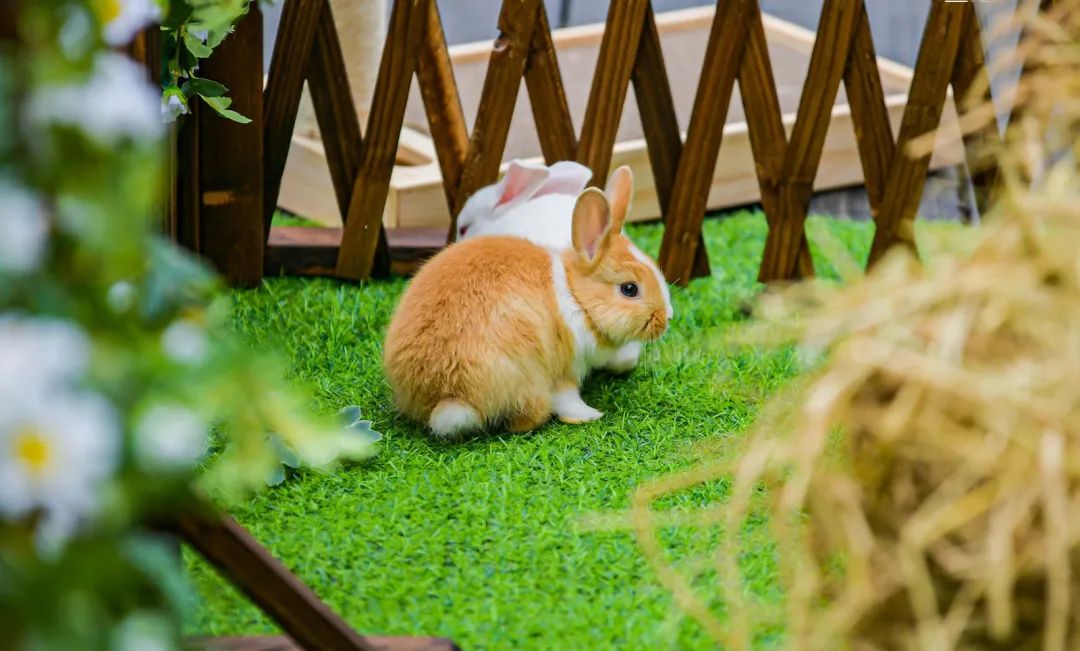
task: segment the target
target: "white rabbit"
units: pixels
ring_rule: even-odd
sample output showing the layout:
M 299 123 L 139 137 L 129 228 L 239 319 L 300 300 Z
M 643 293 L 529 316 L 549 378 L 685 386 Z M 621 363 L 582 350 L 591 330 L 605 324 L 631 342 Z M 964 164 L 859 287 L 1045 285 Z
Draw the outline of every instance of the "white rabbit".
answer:
M 562 250 L 570 246 L 572 212 L 577 198 L 593 175 L 586 166 L 572 161 L 560 161 L 549 167 L 539 163 L 531 163 L 515 160 L 510 163 L 508 171 L 500 181 L 476 191 L 465 203 L 457 219 L 457 236 L 459 240 L 480 235 L 509 235 L 522 237 L 538 244 Z
M 592 177 L 592 172 L 585 166 L 572 161 L 560 161 L 549 167 L 515 160 L 510 163 L 507 173 L 500 182 L 483 188 L 472 195 L 463 208 L 458 219 L 458 240 L 465 240 L 480 236 L 503 235 L 520 237 L 536 244 L 561 251 L 572 248 L 572 216 L 577 199 Z M 617 373 L 627 373 L 637 366 L 642 349 L 641 342 L 633 341 L 617 349 L 599 350 L 593 366 Z M 628 211 L 629 194 L 623 199 L 615 197 L 611 185 L 614 175 L 604 193 L 613 205 L 621 200 L 626 203 L 620 209 Z M 649 261 L 665 292 L 668 286 L 654 263 Z M 633 247 L 636 256 L 648 260 L 640 251 Z

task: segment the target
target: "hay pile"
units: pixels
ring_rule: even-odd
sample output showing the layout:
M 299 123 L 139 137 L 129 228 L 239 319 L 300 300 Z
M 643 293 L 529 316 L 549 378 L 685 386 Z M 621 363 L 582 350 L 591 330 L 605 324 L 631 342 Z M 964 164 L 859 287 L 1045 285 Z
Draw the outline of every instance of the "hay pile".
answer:
M 738 532 L 750 517 L 768 514 L 785 586 L 787 644 L 798 649 L 1065 649 L 1080 648 L 1080 175 L 1077 163 L 1080 146 L 1080 0 L 1061 0 L 1051 16 L 1033 19 L 1022 53 L 1038 64 L 1017 94 L 1028 106 L 998 157 L 1006 186 L 972 253 L 923 267 L 900 252 L 888 257 L 868 276 L 839 289 L 805 285 L 762 305 L 762 314 L 822 361 L 800 387 L 796 410 L 766 414 L 736 470 L 730 503 L 703 509 L 695 521 L 723 519 L 728 532 Z M 728 648 L 748 648 L 758 614 L 747 602 L 735 561 L 742 549 L 733 533 L 715 557 L 728 616 L 722 622 L 689 580 L 675 571 L 658 541 L 654 502 L 666 494 L 730 475 L 733 469 L 718 463 L 640 487 L 630 519 L 647 554 L 682 607 Z M 767 498 L 752 497 L 764 484 Z

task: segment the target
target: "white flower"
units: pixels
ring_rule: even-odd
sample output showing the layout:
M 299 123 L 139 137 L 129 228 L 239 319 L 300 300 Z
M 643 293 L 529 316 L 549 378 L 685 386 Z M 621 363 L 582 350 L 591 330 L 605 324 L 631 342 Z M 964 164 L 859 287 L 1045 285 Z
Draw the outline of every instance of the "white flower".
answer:
M 161 113 L 162 121 L 167 123 L 175 121 L 179 115 L 187 114 L 189 110 L 179 90 L 171 92 L 167 92 L 162 95 L 161 106 Z
M 208 346 L 207 339 L 204 331 L 192 322 L 180 320 L 169 325 L 162 334 L 162 347 L 165 354 L 174 361 L 187 364 L 196 364 L 204 360 Z
M 82 82 L 39 87 L 28 99 L 25 114 L 34 126 L 55 125 L 80 128 L 86 136 L 102 145 L 108 146 L 126 138 L 155 138 L 161 135 L 163 129 L 160 116 L 160 95 L 148 81 L 145 69 L 123 54 L 110 52 L 99 56 L 90 77 Z
M 109 403 L 99 396 L 86 392 L 63 392 L 6 405 L 0 412 L 0 516 L 13 520 L 23 518 L 36 511 L 41 515 L 37 531 L 39 545 L 49 550 L 58 548 L 86 518 L 96 513 L 100 505 L 101 490 L 118 465 L 121 442 L 121 434 L 117 418 Z M 6 396 L 0 396 L 0 401 L 8 402 Z
M 90 340 L 80 328 L 70 322 L 54 319 L 0 316 L 0 414 L 15 408 L 21 402 L 70 387 L 85 372 L 90 356 Z
M 160 404 L 150 408 L 140 418 L 135 430 L 135 451 L 141 463 L 149 470 L 183 470 L 191 468 L 207 450 L 208 424 L 201 416 L 183 406 L 167 404 Z
M 47 244 L 48 228 L 45 206 L 38 196 L 10 179 L 0 177 L 0 272 L 25 273 L 35 270 L 40 264 Z
M 106 300 L 112 310 L 118 313 L 126 312 L 134 306 L 136 298 L 136 289 L 133 283 L 126 281 L 119 281 L 110 286 L 106 296 Z
M 113 641 L 111 648 L 117 651 L 171 651 L 175 648 L 170 621 L 165 615 L 151 611 L 136 611 L 125 618 L 116 628 L 113 632 Z
M 114 47 L 127 45 L 140 30 L 151 24 L 159 21 L 162 17 L 161 7 L 153 0 L 100 0 L 94 4 L 104 25 L 103 37 L 107 44 Z

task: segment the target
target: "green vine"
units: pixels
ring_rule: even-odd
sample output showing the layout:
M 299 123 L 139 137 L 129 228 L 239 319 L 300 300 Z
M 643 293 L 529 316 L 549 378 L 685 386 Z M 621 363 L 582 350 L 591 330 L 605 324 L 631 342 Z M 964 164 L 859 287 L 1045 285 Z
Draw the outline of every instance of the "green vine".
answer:
M 247 123 L 251 120 L 230 108 L 232 101 L 227 95 L 228 89 L 222 84 L 198 75 L 200 62 L 210 56 L 215 48 L 231 33 L 237 23 L 249 10 L 250 0 L 168 0 L 168 11 L 162 24 L 163 43 L 161 77 L 162 81 L 163 113 L 168 120 L 190 112 L 190 102 L 198 98 L 221 116 L 240 123 Z

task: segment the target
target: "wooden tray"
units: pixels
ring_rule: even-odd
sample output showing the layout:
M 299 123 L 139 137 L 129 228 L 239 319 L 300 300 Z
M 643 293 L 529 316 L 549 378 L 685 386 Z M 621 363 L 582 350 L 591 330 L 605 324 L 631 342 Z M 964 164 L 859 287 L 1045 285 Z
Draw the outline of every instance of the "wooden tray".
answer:
M 426 120 L 415 79 L 406 114 L 407 123 L 384 214 L 386 228 L 445 228 L 450 221 L 433 146 L 425 134 Z M 656 18 L 680 125 L 685 135 L 715 7 L 702 7 L 658 14 Z M 294 135 L 282 183 L 279 206 L 329 227 L 342 226 L 320 141 Z M 707 206 L 716 209 L 755 203 L 760 197 L 741 99 L 735 90 Z M 794 121 L 815 37 L 814 33 L 766 14 L 764 24 L 785 123 L 790 132 Z M 553 34 L 570 110 L 576 126 L 580 129 L 593 75 L 580 72 L 594 70 L 604 27 L 603 23 L 557 30 Z M 630 165 L 636 175 L 635 194 L 630 220 L 637 221 L 659 217 L 659 208 L 633 92 L 628 94 L 612 165 Z M 822 190 L 861 184 L 863 179 L 849 107 L 841 87 L 814 188 Z M 473 123 L 492 43 L 483 41 L 449 48 L 467 123 Z M 540 152 L 526 90 L 521 88 L 503 160 L 539 157 Z M 898 129 L 913 71 L 909 68 L 879 57 L 879 67 L 894 131 Z M 950 146 L 936 151 L 931 167 L 937 169 L 963 162 L 962 147 Z M 955 111 L 948 101 L 942 129 L 955 129 Z

